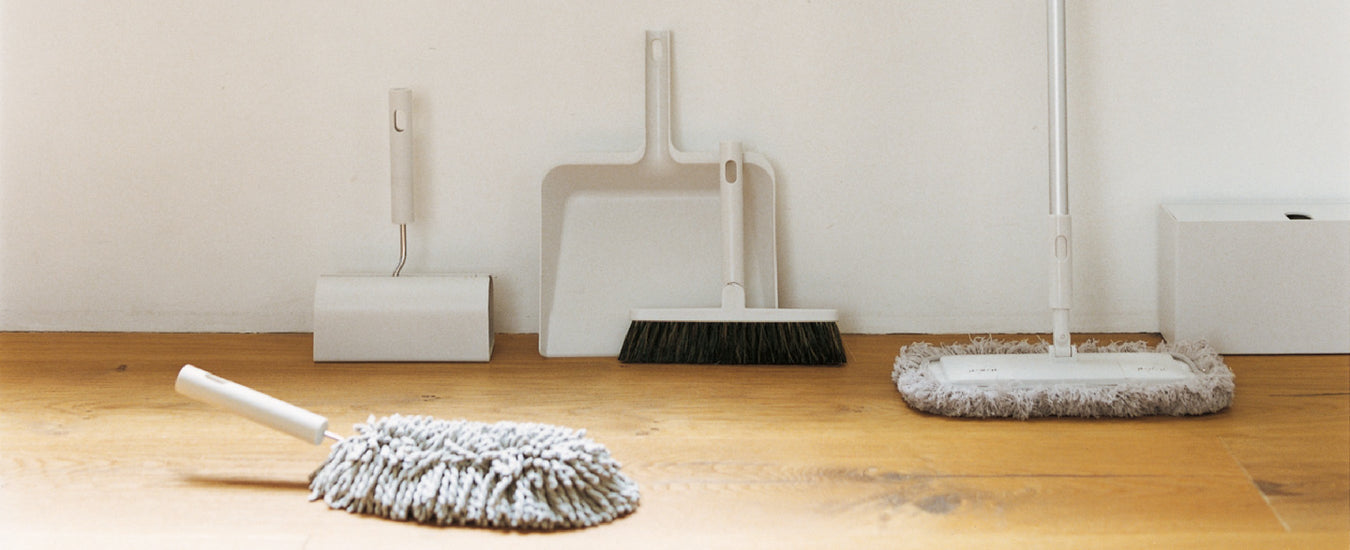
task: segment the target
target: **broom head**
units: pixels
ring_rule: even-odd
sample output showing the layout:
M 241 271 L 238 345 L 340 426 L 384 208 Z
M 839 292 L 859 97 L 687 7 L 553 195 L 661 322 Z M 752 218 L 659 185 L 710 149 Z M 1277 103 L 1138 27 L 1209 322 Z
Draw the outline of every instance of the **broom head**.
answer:
M 838 366 L 847 362 L 835 310 L 813 309 L 725 308 L 697 308 L 693 309 L 642 309 L 632 311 L 632 321 L 618 359 L 625 363 L 805 365 Z

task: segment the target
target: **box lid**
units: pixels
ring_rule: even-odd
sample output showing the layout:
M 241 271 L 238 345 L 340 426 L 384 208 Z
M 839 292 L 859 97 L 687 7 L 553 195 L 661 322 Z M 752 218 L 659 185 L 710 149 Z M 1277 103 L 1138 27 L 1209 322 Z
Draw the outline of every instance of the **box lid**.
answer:
M 1163 204 L 1162 209 L 1179 222 L 1223 222 L 1246 221 L 1290 221 L 1292 216 L 1305 216 L 1314 221 L 1350 221 L 1350 202 L 1308 202 L 1306 203 L 1177 203 Z

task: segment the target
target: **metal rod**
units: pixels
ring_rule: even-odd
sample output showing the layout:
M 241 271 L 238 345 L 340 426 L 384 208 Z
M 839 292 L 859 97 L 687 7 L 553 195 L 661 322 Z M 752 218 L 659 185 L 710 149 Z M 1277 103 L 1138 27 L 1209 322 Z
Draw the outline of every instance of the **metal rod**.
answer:
M 407 245 L 406 224 L 399 224 L 400 238 L 400 257 L 399 262 L 396 268 L 393 272 L 393 277 L 398 277 L 406 261 L 407 253 Z
M 343 437 L 331 431 L 324 431 L 324 437 L 336 441 L 342 441 Z
M 1050 215 L 1067 215 L 1069 207 L 1068 201 L 1067 120 L 1067 102 L 1065 28 L 1065 13 L 1064 0 L 1048 0 L 1049 77 L 1050 129 L 1049 141 L 1050 155 Z

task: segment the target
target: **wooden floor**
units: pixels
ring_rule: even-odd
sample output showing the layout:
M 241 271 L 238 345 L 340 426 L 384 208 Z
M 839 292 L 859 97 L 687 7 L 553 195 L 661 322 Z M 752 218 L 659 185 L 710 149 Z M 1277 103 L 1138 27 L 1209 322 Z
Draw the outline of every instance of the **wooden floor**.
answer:
M 911 547 L 1350 548 L 1350 356 L 1227 356 L 1237 376 L 1237 397 L 1231 409 L 1209 417 L 1094 420 L 974 421 L 928 416 L 907 408 L 888 377 L 898 348 L 912 341 L 958 341 L 963 337 L 846 336 L 850 362 L 843 368 L 624 366 L 611 359 L 541 359 L 534 335 L 501 335 L 491 364 L 314 365 L 307 334 L 267 335 L 37 334 L 0 333 L 0 548 L 469 548 L 502 547 L 593 548 L 906 548 Z M 327 455 L 327 446 L 312 446 L 177 395 L 172 388 L 177 369 L 188 362 L 324 414 L 340 432 L 372 415 L 427 414 L 445 418 L 532 421 L 586 428 L 617 457 L 642 489 L 642 503 L 636 514 L 599 527 L 566 533 L 534 534 L 463 528 L 432 528 L 333 511 L 307 500 L 307 476 Z

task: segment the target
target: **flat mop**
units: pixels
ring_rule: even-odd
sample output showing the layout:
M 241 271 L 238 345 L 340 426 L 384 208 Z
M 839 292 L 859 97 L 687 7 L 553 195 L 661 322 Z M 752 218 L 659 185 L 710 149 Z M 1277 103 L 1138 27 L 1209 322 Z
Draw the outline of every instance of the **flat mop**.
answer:
M 326 275 L 319 278 L 315 287 L 313 357 L 315 362 L 368 361 L 489 361 L 494 341 L 492 326 L 491 276 L 482 274 L 439 274 L 403 275 L 402 270 L 407 259 L 407 225 L 414 221 L 413 188 L 412 94 L 408 88 L 397 88 L 389 91 L 389 123 L 392 221 L 399 226 L 400 260 L 392 275 Z
M 723 264 L 723 283 L 720 308 L 660 309 L 636 309 L 631 312 L 632 321 L 618 357 L 620 362 L 631 363 L 826 365 L 841 365 L 847 360 L 837 322 L 837 311 L 825 309 L 746 308 L 744 256 L 744 187 L 742 183 L 744 153 L 741 144 L 724 142 L 720 146 L 719 169 Z
M 1071 300 L 1071 261 L 1070 218 L 1068 210 L 1064 0 L 1048 0 L 1050 88 L 1051 214 L 1052 287 L 1051 298 L 1053 340 L 1050 345 L 980 339 L 967 344 L 937 346 L 921 343 L 902 348 L 895 361 L 892 378 L 906 402 L 916 409 L 945 416 L 1026 418 L 1046 416 L 1131 417 L 1150 415 L 1198 415 L 1216 412 L 1230 405 L 1234 390 L 1233 375 L 1213 348 L 1204 343 L 1163 344 L 1153 349 L 1143 342 L 1072 346 L 1068 325 Z
M 584 430 L 534 423 L 450 421 L 424 416 L 390 416 L 355 425 L 356 435 L 344 438 L 328 430 L 327 418 L 188 365 L 183 366 L 174 385 L 181 394 L 228 410 L 316 445 L 327 439 L 336 440 L 327 459 L 310 477 L 311 501 L 322 499 L 332 509 L 440 526 L 457 525 L 526 530 L 573 529 L 605 523 L 634 512 L 639 502 L 638 486 L 620 471 L 620 465 L 602 445 L 586 437 Z

